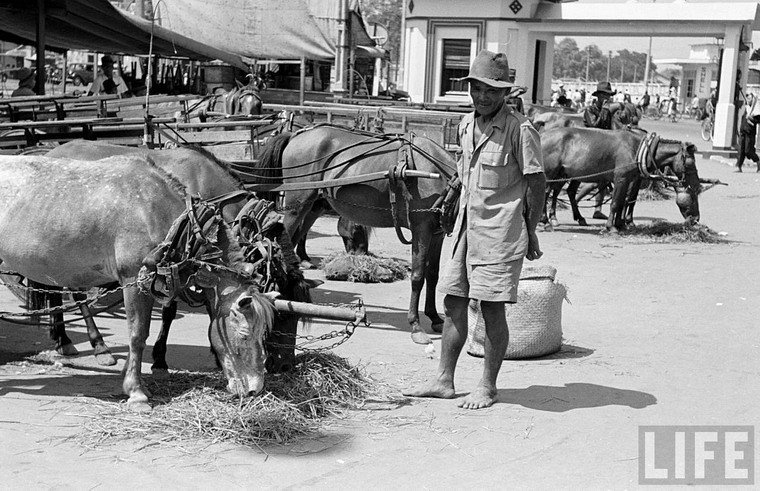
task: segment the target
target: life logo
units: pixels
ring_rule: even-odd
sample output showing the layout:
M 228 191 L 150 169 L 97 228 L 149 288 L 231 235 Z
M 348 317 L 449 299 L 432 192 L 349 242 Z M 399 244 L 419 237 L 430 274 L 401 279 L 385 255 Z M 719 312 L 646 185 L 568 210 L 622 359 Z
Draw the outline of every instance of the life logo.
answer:
M 644 485 L 680 484 L 689 485 L 754 485 L 754 426 L 640 426 L 638 435 L 639 439 L 639 484 Z

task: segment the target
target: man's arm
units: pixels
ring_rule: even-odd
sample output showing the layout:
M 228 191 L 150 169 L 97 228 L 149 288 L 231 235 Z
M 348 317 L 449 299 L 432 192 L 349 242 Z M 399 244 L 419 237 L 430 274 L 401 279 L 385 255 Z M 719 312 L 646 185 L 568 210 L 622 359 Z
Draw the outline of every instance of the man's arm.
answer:
M 533 173 L 525 175 L 527 186 L 524 202 L 524 216 L 529 239 L 526 257 L 529 260 L 539 259 L 543 254 L 541 250 L 536 232 L 536 228 L 541 218 L 545 201 L 546 185 L 546 181 L 544 173 Z

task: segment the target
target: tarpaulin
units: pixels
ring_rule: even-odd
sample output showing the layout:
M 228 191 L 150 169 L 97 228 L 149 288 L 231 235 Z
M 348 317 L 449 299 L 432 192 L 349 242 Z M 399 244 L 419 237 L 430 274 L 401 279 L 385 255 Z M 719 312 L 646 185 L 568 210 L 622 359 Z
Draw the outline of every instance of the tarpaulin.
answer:
M 246 65 L 239 55 L 216 43 L 208 44 L 194 37 L 174 32 L 161 25 L 151 26 L 151 22 L 116 8 L 106 0 L 45 0 L 45 43 L 48 50 L 61 51 L 77 49 L 116 54 L 145 55 L 149 53 L 151 32 L 153 28 L 153 53 L 165 57 L 183 57 L 198 60 L 210 60 L 217 59 L 245 69 Z M 0 0 L 0 39 L 26 44 L 36 45 L 37 27 L 37 2 L 32 0 Z

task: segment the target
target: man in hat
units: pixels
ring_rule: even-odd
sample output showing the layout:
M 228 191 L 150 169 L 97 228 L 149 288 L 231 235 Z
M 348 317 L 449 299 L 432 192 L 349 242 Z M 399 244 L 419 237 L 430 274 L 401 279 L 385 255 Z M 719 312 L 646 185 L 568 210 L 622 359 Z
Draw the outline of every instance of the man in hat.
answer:
M 19 70 L 17 74 L 19 82 L 18 83 L 18 88 L 12 92 L 11 97 L 32 96 L 38 95 L 37 94 L 34 89 L 36 83 L 35 76 L 35 72 L 25 66 Z
M 483 50 L 477 55 L 466 79 L 469 83 L 469 90 L 475 111 L 465 116 L 459 126 L 458 134 L 462 150 L 457 169 L 462 186 L 459 210 L 453 234 L 455 238 L 454 251 L 439 284 L 439 289 L 445 294 L 444 303 L 446 317 L 443 329 L 441 355 L 436 375 L 420 387 L 404 392 L 408 396 L 447 398 L 455 398 L 454 374 L 458 358 L 467 340 L 468 328 L 468 305 L 470 300 L 479 301 L 485 325 L 484 366 L 481 381 L 458 405 L 469 410 L 491 406 L 496 400 L 496 380 L 507 349 L 509 335 L 504 304 L 517 302 L 517 287 L 524 258 L 535 260 L 542 256 L 536 231 L 544 203 L 545 185 L 540 139 L 538 133 L 524 116 L 511 109 L 505 100 L 515 85 L 509 81 L 509 69 L 506 55 Z
M 127 93 L 128 89 L 127 85 L 120 75 L 114 71 L 114 61 L 112 57 L 108 55 L 104 55 L 101 59 L 101 72 L 94 79 L 88 92 L 89 96 L 94 95 L 115 94 L 121 97 Z
M 585 126 L 590 128 L 607 129 L 612 129 L 612 113 L 610 105 L 610 98 L 617 93 L 612 90 L 610 81 L 597 83 L 597 89 L 591 94 L 596 98 L 590 105 L 585 108 L 583 117 Z M 607 216 L 602 211 L 603 204 L 605 193 L 606 184 L 583 183 L 578 191 L 577 199 L 580 200 L 596 189 L 595 211 L 592 218 L 606 220 Z
M 617 92 L 612 90 L 610 82 L 598 82 L 597 89 L 592 94 L 596 99 L 584 110 L 584 123 L 586 127 L 604 129 L 612 129 L 612 114 L 610 108 L 610 99 Z

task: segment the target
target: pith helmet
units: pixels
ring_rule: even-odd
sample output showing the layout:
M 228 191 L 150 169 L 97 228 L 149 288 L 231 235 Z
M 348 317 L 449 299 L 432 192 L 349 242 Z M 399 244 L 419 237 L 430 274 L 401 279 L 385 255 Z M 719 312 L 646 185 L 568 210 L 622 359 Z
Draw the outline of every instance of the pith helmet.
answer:
M 507 57 L 504 53 L 496 53 L 486 50 L 481 50 L 476 57 L 471 67 L 469 74 L 460 80 L 465 81 L 469 81 L 476 80 L 496 88 L 510 88 L 515 86 L 514 82 L 510 82 L 510 72 Z

